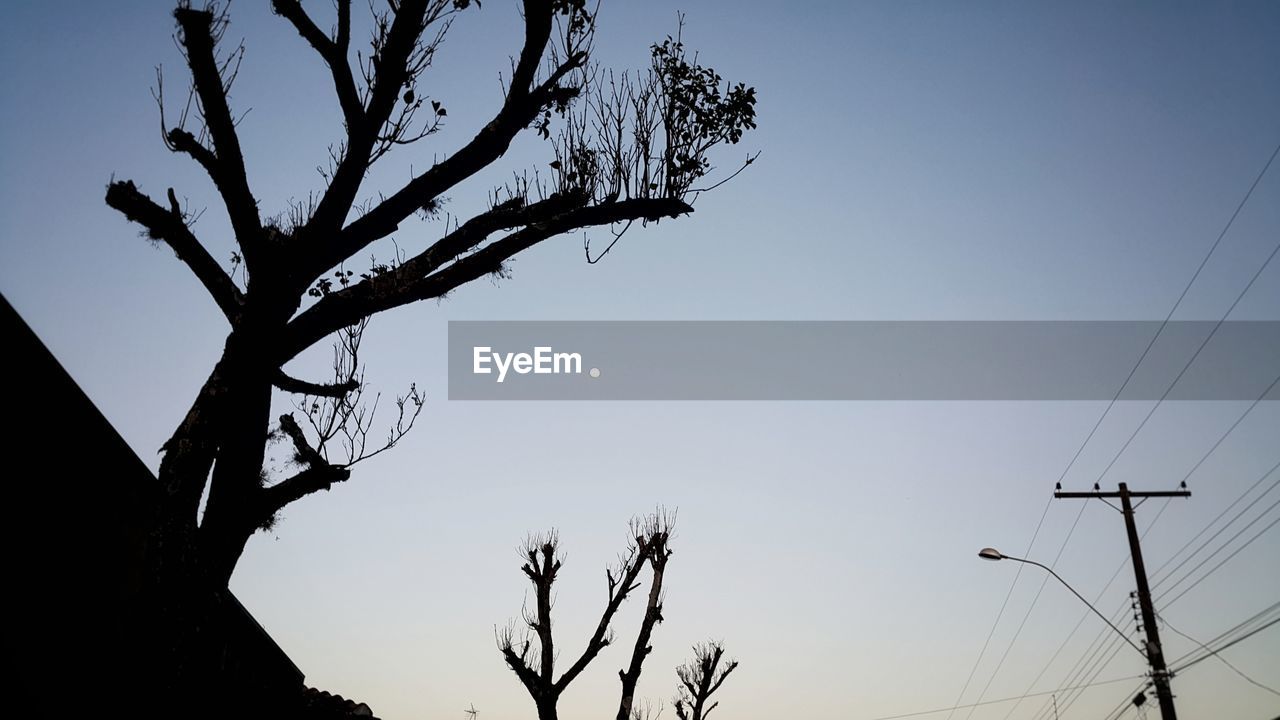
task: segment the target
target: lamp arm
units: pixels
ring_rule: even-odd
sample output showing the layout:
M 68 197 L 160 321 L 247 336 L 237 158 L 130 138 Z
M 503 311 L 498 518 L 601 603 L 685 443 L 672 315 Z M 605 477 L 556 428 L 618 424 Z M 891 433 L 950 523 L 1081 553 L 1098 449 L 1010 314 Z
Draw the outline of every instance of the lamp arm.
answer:
M 1032 560 L 1007 556 L 1003 558 L 1037 566 L 1044 569 L 1077 597 L 1096 615 L 1100 618 L 1134 649 L 1146 658 L 1146 655 L 1130 638 L 1099 611 L 1050 567 Z

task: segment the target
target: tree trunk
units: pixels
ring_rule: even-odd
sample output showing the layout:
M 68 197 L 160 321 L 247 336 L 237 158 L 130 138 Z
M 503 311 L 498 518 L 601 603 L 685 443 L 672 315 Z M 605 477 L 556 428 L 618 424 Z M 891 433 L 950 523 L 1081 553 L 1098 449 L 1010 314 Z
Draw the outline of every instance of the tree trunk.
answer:
M 228 337 L 222 360 L 225 396 L 220 405 L 214 430 L 217 444 L 217 456 L 209 482 L 208 500 L 200 524 L 200 551 L 205 572 L 216 587 L 225 588 L 248 540 L 259 526 L 259 498 L 263 485 L 263 464 L 271 419 L 272 378 L 276 369 L 272 361 L 274 340 L 283 329 L 284 320 L 272 321 L 273 316 L 287 315 L 283 308 L 271 308 L 269 313 L 247 311 L 244 320 Z
M 207 580 L 193 517 L 171 507 L 178 503 L 162 503 L 152 535 L 147 560 L 148 570 L 147 583 L 126 622 L 135 641 L 126 651 L 130 657 L 121 659 L 133 666 L 138 688 L 122 688 L 121 692 L 137 699 L 136 717 L 207 717 L 211 714 L 207 706 L 211 698 L 216 697 L 212 683 L 217 676 L 216 630 L 217 588 Z
M 536 702 L 538 716 L 538 720 L 558 720 L 557 709 L 558 696 L 549 693 L 548 695 L 538 699 Z
M 225 592 L 233 569 L 258 523 L 255 513 L 270 419 L 271 375 L 261 364 L 263 334 L 247 335 L 238 329 L 229 336 L 224 352 L 181 425 L 164 448 L 160 477 L 162 493 L 147 553 L 148 588 L 132 621 L 137 630 L 139 666 L 149 671 L 144 676 L 157 687 L 148 695 L 157 716 L 211 717 L 214 700 L 226 694 L 220 689 Z M 208 497 L 203 518 L 199 517 L 199 501 L 207 485 Z

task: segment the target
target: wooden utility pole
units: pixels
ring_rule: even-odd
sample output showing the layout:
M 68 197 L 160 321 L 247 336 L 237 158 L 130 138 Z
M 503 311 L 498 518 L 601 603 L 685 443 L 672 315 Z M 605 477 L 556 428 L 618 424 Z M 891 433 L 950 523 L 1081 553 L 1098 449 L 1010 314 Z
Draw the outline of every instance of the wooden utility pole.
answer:
M 1125 520 L 1143 625 L 1147 637 L 1145 653 L 1151 668 L 1152 677 L 1163 720 L 1177 720 L 1169 682 L 1170 678 L 1159 637 L 1159 633 L 1135 521 L 1132 498 L 1144 499 L 1154 497 L 1190 497 L 1188 490 L 1135 492 L 1130 491 L 1125 483 L 1119 483 L 1117 492 L 1104 492 L 1096 490 L 1092 492 L 1066 492 L 1059 490 L 1055 492 L 1055 498 L 1120 498 L 1120 510 Z

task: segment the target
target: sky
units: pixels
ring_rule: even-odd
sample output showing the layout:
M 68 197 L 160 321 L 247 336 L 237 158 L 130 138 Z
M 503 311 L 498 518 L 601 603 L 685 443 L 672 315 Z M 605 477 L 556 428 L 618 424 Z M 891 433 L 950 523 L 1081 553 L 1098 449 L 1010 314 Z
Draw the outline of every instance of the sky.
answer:
M 1130 632 L 1123 519 L 1099 501 L 1051 500 L 1053 485 L 1170 489 L 1185 477 L 1193 496 L 1138 508 L 1168 656 L 1177 659 L 1204 643 L 1280 599 L 1280 531 L 1233 552 L 1280 515 L 1271 492 L 1177 572 L 1179 550 L 1240 497 L 1229 518 L 1280 480 L 1280 402 L 1166 402 L 1120 453 L 1152 403 L 1118 403 L 1087 443 L 1106 402 L 449 402 L 445 386 L 448 320 L 1164 320 L 1280 140 L 1280 6 L 1273 2 L 1209 3 L 666 2 L 603 4 L 597 58 L 608 67 L 638 68 L 685 11 L 684 37 L 703 62 L 758 89 L 758 129 L 715 159 L 724 174 L 758 149 L 759 161 L 698 203 L 693 216 L 630 233 L 603 263 L 586 264 L 579 236 L 554 239 L 517 258 L 511 279 L 475 282 L 449 297 L 378 316 L 366 336 L 367 380 L 389 397 L 415 381 L 429 398 L 417 428 L 399 447 L 359 467 L 349 482 L 290 506 L 275 529 L 251 539 L 231 588 L 317 687 L 368 703 L 381 718 L 460 718 L 472 703 L 486 719 L 533 717 L 533 705 L 494 647 L 494 628 L 518 616 L 526 590 L 515 549 L 528 532 L 557 527 L 567 554 L 556 605 L 561 647 L 580 648 L 600 612 L 604 568 L 625 545 L 627 519 L 661 504 L 679 511 L 665 610 L 638 692 L 656 703 L 670 699 L 691 644 L 718 638 L 742 664 L 721 692 L 720 718 L 866 720 L 1132 677 L 1057 695 L 1060 717 L 1102 717 L 1138 690 L 1144 660 L 1126 647 L 1072 674 L 1107 628 L 1064 588 L 1029 567 L 977 559 L 985 545 L 1044 562 Z M 47 3 L 6 3 L 1 24 L 0 289 L 152 469 L 158 452 L 219 354 L 226 324 L 187 270 L 102 202 L 108 180 L 130 178 L 158 198 L 168 186 L 206 212 L 196 229 L 220 261 L 233 249 L 214 189 L 196 166 L 162 147 L 152 89 L 159 64 L 171 90 L 184 84 L 172 37 L 171 2 Z M 228 35 L 248 48 L 232 97 L 253 189 L 268 215 L 323 185 L 315 169 L 342 130 L 326 72 L 302 40 L 262 3 L 235 3 Z M 364 187 L 384 192 L 468 139 L 502 102 L 499 78 L 521 38 L 516 4 L 493 0 L 459 18 L 422 87 L 449 110 L 445 131 L 379 165 Z M 1280 167 L 1265 175 L 1172 317 L 1219 320 L 1280 240 Z M 1268 718 L 1280 713 L 1280 699 L 1211 657 L 1172 681 L 1184 717 Z M 643 604 L 633 600 L 617 620 L 619 646 L 606 650 L 560 701 L 564 720 L 581 720 L 616 708 L 617 682 Z M 450 212 L 478 212 L 492 183 L 551 158 L 548 146 L 528 136 L 489 172 L 450 192 Z M 1270 628 L 1222 653 L 1253 681 L 1280 688 L 1280 630 Z M 1280 320 L 1280 262 L 1265 267 L 1229 319 Z M 1051 694 L 918 717 L 1043 718 Z M 440 230 L 424 222 L 396 233 L 401 248 L 420 247 Z M 1179 586 L 1179 578 L 1253 520 L 1254 524 Z

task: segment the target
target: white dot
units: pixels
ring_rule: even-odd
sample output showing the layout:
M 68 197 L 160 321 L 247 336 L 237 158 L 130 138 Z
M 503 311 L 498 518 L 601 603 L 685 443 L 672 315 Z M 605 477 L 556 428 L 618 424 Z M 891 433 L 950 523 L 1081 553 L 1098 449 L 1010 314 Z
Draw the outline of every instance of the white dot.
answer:
M 597 368 L 591 368 L 588 375 L 592 378 L 599 378 L 601 374 L 600 370 Z

